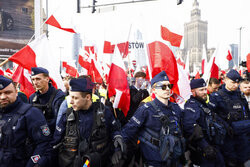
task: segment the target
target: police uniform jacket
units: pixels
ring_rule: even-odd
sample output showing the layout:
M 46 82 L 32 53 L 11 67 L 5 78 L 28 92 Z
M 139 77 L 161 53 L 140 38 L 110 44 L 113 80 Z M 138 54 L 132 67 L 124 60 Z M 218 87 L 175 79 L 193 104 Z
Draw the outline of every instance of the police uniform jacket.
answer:
M 54 118 L 48 121 L 47 119 L 47 121 L 50 129 L 53 134 L 56 124 L 56 122 L 57 114 L 61 104 L 65 98 L 65 95 L 63 91 L 59 90 L 55 96 L 51 106 L 52 106 L 52 110 L 54 114 Z M 32 104 L 33 102 L 34 97 L 37 96 L 37 97 L 39 104 L 47 104 L 49 101 L 50 97 L 55 90 L 57 89 L 54 87 L 49 83 L 49 88 L 47 92 L 43 94 L 42 94 L 38 91 L 37 91 L 30 96 L 29 99 L 29 103 Z
M 79 122 L 78 126 L 79 130 L 79 134 L 81 139 L 86 139 L 88 140 L 91 134 L 91 132 L 94 120 L 94 116 L 93 111 L 94 113 L 94 108 L 96 108 L 95 103 L 92 103 L 91 107 L 87 110 L 80 110 L 76 112 L 78 112 Z M 116 135 L 118 135 L 118 132 L 119 128 L 110 110 L 106 107 L 105 108 L 104 115 L 106 128 L 107 132 L 110 136 L 110 140 L 111 139 Z M 63 113 L 63 114 L 56 127 L 55 133 L 54 134 L 54 138 L 52 144 L 53 145 L 60 143 L 65 135 L 67 119 L 66 117 L 66 113 Z
M 140 133 L 141 134 L 148 128 L 160 134 L 160 132 L 162 125 L 161 121 L 159 119 L 157 111 L 155 110 L 151 104 L 147 103 L 138 108 L 134 115 L 129 121 L 122 129 L 122 132 L 121 132 L 125 142 L 128 142 L 129 140 L 133 140 L 134 137 L 140 137 Z M 149 146 L 146 144 L 142 142 L 140 142 L 140 148 L 146 161 L 147 165 L 158 166 L 163 166 L 161 165 L 165 162 L 162 162 L 159 150 L 154 150 Z M 160 109 L 163 113 L 163 114 L 168 116 L 170 120 L 174 120 L 180 123 L 181 111 L 180 107 L 176 104 L 169 101 L 167 106 L 161 102 L 156 98 L 154 101 L 155 103 Z
M 226 123 L 229 111 L 228 113 L 228 108 L 229 104 L 225 104 L 227 103 L 223 100 L 223 97 L 217 92 L 215 92 L 210 95 L 210 101 L 208 104 L 211 109 L 219 114 L 219 116 L 225 120 Z M 228 91 L 225 87 L 225 85 L 223 85 L 221 91 L 230 99 L 232 104 L 238 103 L 239 102 L 241 104 L 242 108 L 245 112 L 245 113 L 249 115 L 249 111 L 248 104 L 245 98 L 241 95 L 240 91 Z
M 206 120 L 206 113 L 204 112 L 204 108 L 208 109 L 208 107 L 206 104 L 206 103 L 196 99 L 195 97 L 191 96 L 189 100 L 185 103 L 184 107 L 183 118 L 183 128 L 185 136 L 188 138 L 193 134 L 194 129 L 194 125 L 197 124 L 203 129 L 203 131 L 207 129 Z M 197 146 L 201 148 L 202 149 L 208 146 L 208 141 L 204 138 L 202 138 L 202 139 L 197 142 L 196 141 Z M 204 133 L 205 135 L 207 134 L 205 133 Z
M 18 117 L 16 123 L 13 123 L 14 117 L 20 112 L 20 108 L 24 105 L 29 105 L 24 103 L 18 96 L 16 101 L 12 104 L 0 110 L 0 127 L 1 131 L 0 144 L 0 167 L 21 167 L 19 166 L 33 167 L 36 161 L 40 166 L 45 166 L 46 162 L 48 162 L 49 157 L 47 152 L 45 157 L 45 150 L 47 150 L 49 144 L 48 144 L 51 140 L 50 135 L 50 131 L 48 127 L 47 123 L 41 111 L 34 107 L 29 108 L 28 110 Z M 28 148 L 24 146 L 27 138 L 29 138 L 30 144 L 29 142 Z M 27 150 L 31 151 L 29 156 Z

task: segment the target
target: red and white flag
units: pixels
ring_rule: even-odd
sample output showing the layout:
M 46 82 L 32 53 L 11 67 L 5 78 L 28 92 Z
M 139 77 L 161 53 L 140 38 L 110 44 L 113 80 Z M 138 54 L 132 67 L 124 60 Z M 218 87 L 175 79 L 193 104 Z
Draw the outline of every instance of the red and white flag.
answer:
M 115 47 L 115 51 L 111 59 L 111 65 L 109 74 L 108 79 L 108 87 L 109 97 L 116 95 L 115 96 L 115 100 L 113 106 L 115 108 L 120 108 L 123 112 L 125 116 L 126 116 L 130 106 L 130 92 L 129 85 L 127 79 L 127 75 L 124 63 L 122 59 L 122 56 L 120 52 L 117 47 Z
M 179 92 L 177 83 L 179 79 L 178 75 L 178 71 L 177 64 L 175 57 L 170 48 L 165 44 L 159 41 L 156 41 L 149 44 L 148 43 L 149 57 L 149 62 L 152 75 L 152 77 L 153 77 L 159 73 L 164 70 L 167 74 L 171 84 L 174 84 L 174 86 L 172 90 L 177 94 L 179 95 Z
M 203 78 L 207 83 L 209 79 L 213 77 L 218 79 L 219 77 L 219 69 L 223 70 L 227 70 L 229 67 L 229 61 L 233 59 L 230 59 L 230 57 L 231 53 L 229 45 L 224 45 L 226 44 L 222 43 L 220 44 L 219 44 L 215 51 L 210 59 L 210 60 L 202 78 Z M 230 56 L 229 54 L 230 52 Z
M 51 52 L 49 41 L 46 36 L 47 35 L 42 35 L 24 47 L 9 58 L 8 60 L 12 61 L 30 71 L 32 67 L 41 67 L 46 68 L 49 72 L 50 77 L 56 82 L 57 88 L 61 88 L 64 92 L 65 88 L 60 74 L 60 56 L 52 53 Z
M 73 20 L 73 13 L 74 9 L 72 7 L 75 5 L 72 5 L 72 1 L 67 1 L 67 0 L 65 1 L 61 1 L 59 5 L 60 5 L 58 9 L 47 19 L 45 23 L 49 25 L 53 26 L 62 30 L 73 33 L 76 33 L 75 29 L 73 25 L 74 25 Z
M 202 58 L 202 73 L 203 75 L 207 64 L 207 57 L 205 45 L 203 43 L 203 47 Z
M 171 45 L 176 47 L 180 47 L 181 41 L 183 36 L 180 35 L 172 32 L 165 27 L 161 26 L 161 35 L 162 39 L 163 39 L 170 42 Z
M 23 68 L 23 67 L 19 65 L 12 76 L 12 78 L 14 82 L 18 82 L 20 85 L 20 91 L 22 91 L 29 99 L 29 96 L 35 92 L 35 90 L 31 82 L 30 76 L 31 76 L 28 70 Z
M 66 70 L 65 72 L 68 74 L 73 77 L 79 77 L 79 74 L 76 68 L 71 65 L 70 65 L 66 62 L 62 62 L 62 66 L 67 69 Z

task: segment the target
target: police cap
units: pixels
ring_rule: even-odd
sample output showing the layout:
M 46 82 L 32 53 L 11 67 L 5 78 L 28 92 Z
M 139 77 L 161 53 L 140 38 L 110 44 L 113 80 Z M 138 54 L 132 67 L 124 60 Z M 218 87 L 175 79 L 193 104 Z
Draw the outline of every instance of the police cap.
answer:
M 69 83 L 70 85 L 70 91 L 83 92 L 87 92 L 92 93 L 92 89 L 94 88 L 94 83 L 88 78 L 76 78 L 78 79 L 72 78 L 74 79 L 71 79 Z
M 242 79 L 240 75 L 236 70 L 232 69 L 227 73 L 226 77 L 227 77 L 232 80 L 236 82 L 240 82 Z
M 49 75 L 49 74 L 48 70 L 42 67 L 32 67 L 31 69 L 32 73 L 31 71 L 31 76 L 35 76 L 35 75 L 43 73 Z
M 163 71 L 159 73 L 155 76 L 154 77 L 153 79 L 152 77 L 151 83 L 151 87 L 156 83 L 160 81 L 169 81 L 169 79 L 165 71 Z
M 6 87 L 11 83 L 12 83 L 12 80 L 9 79 L 1 75 L 0 76 L 0 90 L 4 89 Z
M 201 87 L 205 87 L 206 85 L 206 84 L 203 78 L 199 78 L 201 79 L 195 79 L 191 80 L 190 85 L 191 89 L 200 88 Z

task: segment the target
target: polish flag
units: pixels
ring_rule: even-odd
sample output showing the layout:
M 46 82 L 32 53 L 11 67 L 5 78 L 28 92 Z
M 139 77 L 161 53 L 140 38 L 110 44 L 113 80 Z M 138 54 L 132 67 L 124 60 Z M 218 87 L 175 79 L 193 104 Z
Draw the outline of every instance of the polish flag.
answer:
M 165 27 L 161 26 L 161 36 L 163 40 L 169 41 L 171 45 L 176 47 L 180 47 L 181 41 L 183 36 L 177 34 L 172 32 Z
M 183 67 L 184 70 L 185 68 L 185 64 L 181 57 L 179 56 L 176 61 L 177 61 L 177 64 Z
M 66 68 L 66 73 L 73 77 L 79 77 L 79 74 L 76 68 L 70 65 L 66 62 L 62 62 L 64 68 Z
M 184 107 L 185 101 L 187 101 L 190 97 L 192 93 L 191 94 L 190 82 L 189 77 L 181 65 L 177 64 L 179 77 L 178 84 L 177 82 L 178 86 L 180 95 L 184 100 L 177 104 L 179 104 L 183 109 Z
M 59 7 L 56 11 L 56 12 L 51 15 L 46 21 L 45 23 L 52 26 L 65 31 L 72 33 L 76 33 L 75 28 L 73 28 L 73 16 L 72 11 L 74 11 L 73 6 L 71 1 L 62 1 L 59 3 L 61 3 Z
M 205 68 L 207 64 L 207 57 L 205 45 L 203 43 L 203 47 L 202 58 L 202 74 L 204 74 Z
M 82 55 L 85 55 L 83 56 L 79 55 L 78 61 L 81 66 L 85 69 L 87 70 L 87 75 L 90 75 L 92 79 L 92 82 L 103 83 L 102 70 L 103 72 L 102 67 L 100 63 L 97 59 L 97 54 L 94 46 L 85 46 L 83 51 Z
M 115 96 L 115 100 L 113 106 L 115 108 L 120 108 L 123 112 L 125 116 L 126 116 L 130 106 L 130 92 L 129 85 L 127 80 L 127 76 L 125 66 L 118 48 L 116 46 L 115 49 L 113 56 L 112 54 L 111 63 L 111 65 L 109 74 L 108 79 L 108 87 L 109 97 L 116 95 Z
M 200 74 L 198 70 L 195 76 L 195 79 L 200 79 Z
M 32 67 L 41 67 L 46 68 L 49 72 L 50 77 L 56 82 L 57 88 L 61 88 L 64 92 L 65 88 L 60 74 L 60 60 L 60 55 L 58 55 L 51 53 L 52 49 L 51 51 L 49 41 L 46 36 L 47 35 L 41 35 L 41 36 L 35 39 L 35 40 L 28 44 L 16 53 L 10 57 L 9 58 L 8 60 L 12 61 L 30 71 Z
M 0 68 L 0 75 L 4 75 L 4 71 Z
M 204 73 L 203 78 L 207 83 L 211 77 L 218 79 L 219 77 L 219 69 L 223 70 L 227 70 L 229 67 L 229 62 L 230 60 L 229 53 L 231 54 L 230 48 L 229 45 L 225 45 L 224 43 L 220 43 L 211 57 L 207 67 L 206 68 Z
M 177 63 L 174 55 L 169 47 L 163 43 L 159 41 L 156 41 L 149 44 L 148 43 L 149 55 L 149 62 L 152 75 L 152 77 L 153 77 L 159 73 L 164 70 L 167 74 L 171 84 L 174 84 L 174 86 L 172 90 L 177 94 L 179 95 L 179 92 L 177 83 L 179 79 L 178 74 L 178 72 Z
M 25 93 L 25 94 L 29 99 L 29 96 L 35 92 L 35 90 L 31 82 L 30 76 L 31 76 L 29 71 L 28 70 L 23 68 L 23 67 L 19 65 L 12 76 L 13 81 L 16 82 L 20 84 L 20 91 L 24 93 Z
M 11 78 L 13 74 L 13 73 L 9 68 L 5 70 L 4 74 L 9 77 Z
M 249 52 L 246 58 L 247 58 L 247 67 L 249 73 L 250 71 L 250 54 Z

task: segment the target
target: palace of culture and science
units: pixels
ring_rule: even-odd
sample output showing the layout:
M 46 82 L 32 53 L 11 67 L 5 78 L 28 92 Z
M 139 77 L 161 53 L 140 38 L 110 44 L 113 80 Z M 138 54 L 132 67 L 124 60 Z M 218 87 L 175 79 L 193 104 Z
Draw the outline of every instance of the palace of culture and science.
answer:
M 191 21 L 187 23 L 184 24 L 184 49 L 179 50 L 177 51 L 179 55 L 183 58 L 185 62 L 188 54 L 189 52 L 189 66 L 190 72 L 194 72 L 201 71 L 202 54 L 203 50 L 203 46 L 204 44 L 206 50 L 207 56 L 208 61 L 215 50 L 215 48 L 208 49 L 207 46 L 207 32 L 208 22 L 206 21 L 202 21 L 201 18 L 201 11 L 199 8 L 199 3 L 195 0 L 194 0 L 192 12 L 191 10 Z

